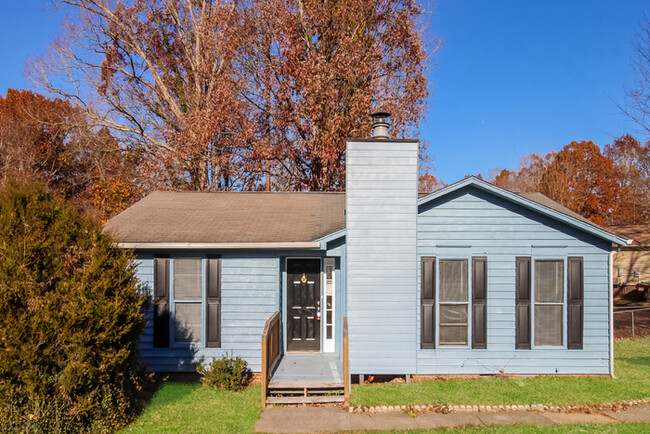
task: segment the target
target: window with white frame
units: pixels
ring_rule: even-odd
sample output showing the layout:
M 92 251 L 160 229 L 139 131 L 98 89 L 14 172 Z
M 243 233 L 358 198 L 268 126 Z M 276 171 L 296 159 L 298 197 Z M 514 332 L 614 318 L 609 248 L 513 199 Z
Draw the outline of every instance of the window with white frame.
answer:
M 175 258 L 173 264 L 173 274 L 174 332 L 174 341 L 177 343 L 201 343 L 201 337 L 203 289 L 202 258 Z
M 439 283 L 438 290 L 439 346 L 463 346 L 468 345 L 468 325 L 469 303 L 468 276 L 468 261 L 464 259 L 440 259 L 439 264 Z
M 335 258 L 325 258 L 324 261 L 325 274 L 324 272 L 325 286 L 325 294 L 324 313 L 325 319 L 324 323 L 325 331 L 324 329 L 323 352 L 335 352 L 335 296 L 336 287 L 335 276 Z
M 563 346 L 564 305 L 564 260 L 535 260 L 534 267 L 534 342 L 535 346 Z

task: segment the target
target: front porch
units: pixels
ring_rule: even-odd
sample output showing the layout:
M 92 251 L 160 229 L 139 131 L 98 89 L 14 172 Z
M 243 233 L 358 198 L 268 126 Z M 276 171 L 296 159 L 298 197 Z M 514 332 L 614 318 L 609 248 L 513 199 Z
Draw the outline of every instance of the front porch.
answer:
M 293 353 L 283 354 L 281 342 L 280 313 L 276 312 L 267 322 L 262 337 L 262 406 L 269 404 L 341 403 L 349 404 L 349 392 L 350 388 L 348 358 L 347 318 L 344 322 L 344 334 L 343 357 L 319 354 L 297 354 Z
M 343 366 L 340 357 L 336 356 L 291 354 L 286 354 L 281 358 L 280 362 L 272 376 L 269 387 L 279 387 L 290 384 L 304 384 L 320 386 L 343 387 Z

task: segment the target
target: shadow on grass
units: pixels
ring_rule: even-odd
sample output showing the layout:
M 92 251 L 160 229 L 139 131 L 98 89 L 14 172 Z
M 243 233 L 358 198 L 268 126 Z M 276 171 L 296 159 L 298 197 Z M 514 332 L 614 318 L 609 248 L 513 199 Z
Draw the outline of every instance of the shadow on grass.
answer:
M 618 358 L 617 360 L 621 361 L 622 362 L 632 364 L 646 366 L 650 366 L 650 357 L 637 357 L 635 358 Z

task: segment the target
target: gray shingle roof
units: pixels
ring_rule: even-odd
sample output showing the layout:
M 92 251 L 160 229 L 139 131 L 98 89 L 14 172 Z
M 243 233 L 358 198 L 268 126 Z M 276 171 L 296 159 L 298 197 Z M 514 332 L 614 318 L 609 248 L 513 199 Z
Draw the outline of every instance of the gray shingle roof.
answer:
M 106 223 L 105 228 L 121 243 L 265 243 L 310 242 L 345 228 L 345 192 L 187 192 L 155 191 Z M 521 196 L 585 222 L 593 223 L 539 193 L 520 193 Z
M 637 224 L 635 225 L 628 225 L 608 226 L 606 229 L 623 237 L 633 240 L 632 247 L 650 246 L 650 224 Z
M 158 191 L 152 193 L 106 223 L 105 227 L 118 241 L 126 243 L 235 243 L 310 242 L 345 227 L 345 193 L 290 192 L 180 192 Z

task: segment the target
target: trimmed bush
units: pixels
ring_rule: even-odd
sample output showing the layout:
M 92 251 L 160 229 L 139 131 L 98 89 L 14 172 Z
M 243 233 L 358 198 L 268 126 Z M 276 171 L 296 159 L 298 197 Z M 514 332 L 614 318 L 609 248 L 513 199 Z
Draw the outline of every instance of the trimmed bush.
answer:
M 238 356 L 236 357 L 225 355 L 219 359 L 215 358 L 205 367 L 201 365 L 197 365 L 197 371 L 202 377 L 201 382 L 211 387 L 220 388 L 221 390 L 238 391 L 243 390 L 247 384 L 247 362 Z
M 138 409 L 137 398 L 143 377 L 139 371 L 136 346 L 144 325 L 141 308 L 145 299 L 139 290 L 132 253 L 114 247 L 114 243 L 98 223 L 82 216 L 66 201 L 54 197 L 40 184 L 9 181 L 0 188 L 0 426 L 7 430 L 28 432 L 113 431 L 127 424 Z

